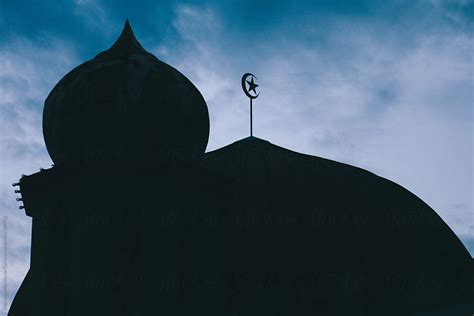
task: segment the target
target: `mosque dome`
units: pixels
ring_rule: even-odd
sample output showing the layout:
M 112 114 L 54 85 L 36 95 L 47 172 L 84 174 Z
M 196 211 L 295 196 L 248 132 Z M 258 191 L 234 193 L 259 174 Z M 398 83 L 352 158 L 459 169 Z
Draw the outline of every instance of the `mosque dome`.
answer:
M 206 103 L 198 90 L 183 74 L 146 51 L 136 39 L 127 20 L 120 36 L 112 47 L 74 69 L 58 82 L 45 101 L 43 117 L 43 130 L 46 147 L 54 163 L 63 166 L 127 164 L 139 164 L 139 166 L 149 167 L 161 162 L 196 160 L 203 156 L 207 145 L 209 133 L 209 117 Z

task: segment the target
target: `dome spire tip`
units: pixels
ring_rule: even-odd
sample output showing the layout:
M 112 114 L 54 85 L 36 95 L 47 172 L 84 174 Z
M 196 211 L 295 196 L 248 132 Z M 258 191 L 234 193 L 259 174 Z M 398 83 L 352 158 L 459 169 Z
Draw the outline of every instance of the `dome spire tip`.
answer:
M 126 18 L 124 25 L 123 31 L 122 32 L 126 31 L 130 31 L 133 32 L 131 25 L 128 18 L 127 20 Z
M 98 57 L 102 57 L 108 55 L 124 54 L 139 53 L 147 53 L 143 48 L 136 38 L 130 23 L 128 19 L 126 19 L 124 25 L 123 29 L 120 35 L 117 40 L 112 47 L 108 50 L 104 52 L 97 55 Z

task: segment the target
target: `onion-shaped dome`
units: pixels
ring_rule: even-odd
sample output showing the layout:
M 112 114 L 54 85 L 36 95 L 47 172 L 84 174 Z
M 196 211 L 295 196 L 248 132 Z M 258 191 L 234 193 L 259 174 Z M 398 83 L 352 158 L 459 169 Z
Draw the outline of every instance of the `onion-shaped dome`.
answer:
M 126 21 L 122 34 L 111 48 L 98 54 L 95 58 L 80 65 L 67 74 L 54 88 L 46 99 L 43 116 L 43 133 L 48 152 L 56 165 L 68 166 L 136 163 L 145 168 L 161 162 L 167 162 L 179 160 L 188 161 L 202 157 L 207 145 L 209 133 L 209 117 L 206 103 L 198 90 L 183 74 L 144 50 L 135 37 L 128 21 Z

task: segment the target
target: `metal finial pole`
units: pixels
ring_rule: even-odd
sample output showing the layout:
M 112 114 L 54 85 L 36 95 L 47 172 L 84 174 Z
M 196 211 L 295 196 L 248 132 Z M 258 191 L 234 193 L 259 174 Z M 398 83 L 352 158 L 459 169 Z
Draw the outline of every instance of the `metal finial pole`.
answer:
M 250 98 L 250 136 L 253 136 L 253 117 L 252 108 L 253 110 L 252 103 L 252 98 Z

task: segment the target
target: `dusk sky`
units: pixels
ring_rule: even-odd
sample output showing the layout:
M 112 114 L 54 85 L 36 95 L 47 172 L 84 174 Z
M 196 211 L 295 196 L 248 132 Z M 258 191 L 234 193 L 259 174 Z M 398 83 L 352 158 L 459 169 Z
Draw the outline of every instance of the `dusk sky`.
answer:
M 56 83 L 70 70 L 111 46 L 120 33 L 127 17 L 144 48 L 183 73 L 198 87 L 208 105 L 211 123 L 208 151 L 219 148 L 249 135 L 248 102 L 240 86 L 241 75 L 251 71 L 258 78 L 260 96 L 254 103 L 254 135 L 292 150 L 339 161 L 363 168 L 402 185 L 429 204 L 460 238 L 470 253 L 474 255 L 473 177 L 474 100 L 473 47 L 474 1 L 464 0 L 440 1 L 255 1 L 131 1 L 105 0 L 43 1 L 0 0 L 0 205 L 3 226 L 6 217 L 8 240 L 8 306 L 30 266 L 31 220 L 18 207 L 11 183 L 17 182 L 21 174 L 30 174 L 52 165 L 41 134 L 43 102 Z

